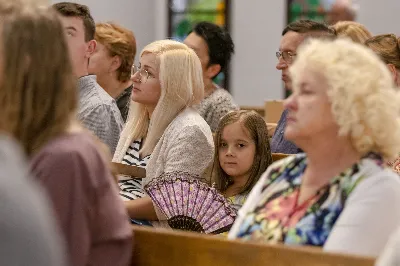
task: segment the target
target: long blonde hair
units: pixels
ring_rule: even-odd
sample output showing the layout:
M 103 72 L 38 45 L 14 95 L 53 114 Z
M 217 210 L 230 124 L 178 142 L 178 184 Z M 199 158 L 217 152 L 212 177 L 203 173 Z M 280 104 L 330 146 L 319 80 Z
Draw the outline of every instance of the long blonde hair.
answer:
M 146 137 L 144 145 L 141 150 L 141 154 L 146 155 L 151 154 L 158 141 L 167 127 L 178 114 L 184 109 L 198 103 L 203 99 L 204 91 L 201 63 L 194 51 L 182 43 L 170 40 L 159 40 L 148 45 L 141 51 L 141 56 L 146 53 L 150 53 L 156 55 L 156 62 L 159 66 L 159 77 L 161 88 L 161 96 L 150 119 L 144 104 L 132 102 L 127 124 L 123 130 L 114 157 L 114 161 L 121 161 L 126 151 L 133 140 Z
M 0 118 L 0 129 L 10 134 L 20 141 L 26 153 L 30 155 L 53 137 L 57 136 L 66 130 L 75 112 L 77 97 L 77 92 L 71 66 L 63 28 L 55 12 L 50 9 L 31 5 L 3 3 L 0 7 L 0 13 L 1 19 L 0 24 L 2 40 L 0 44 L 2 57 L 1 65 L 0 103 L 2 111 Z

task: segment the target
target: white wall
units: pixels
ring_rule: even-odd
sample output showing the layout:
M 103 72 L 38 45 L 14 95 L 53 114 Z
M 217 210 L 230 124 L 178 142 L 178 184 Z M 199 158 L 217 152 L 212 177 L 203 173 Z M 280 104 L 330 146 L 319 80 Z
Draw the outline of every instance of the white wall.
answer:
M 278 99 L 282 97 L 283 93 L 282 84 L 280 80 L 281 74 L 275 67 L 277 61 L 274 53 L 278 50 L 281 33 L 285 25 L 285 18 L 284 14 L 286 9 L 284 0 L 260 1 L 262 0 L 233 0 L 232 21 L 232 35 L 236 48 L 236 52 L 233 58 L 231 69 L 230 89 L 237 103 L 241 105 L 263 106 L 266 99 Z
M 400 9 L 400 0 L 358 0 L 360 7 L 358 16 L 357 21 L 363 24 L 374 34 L 394 33 L 395 34 L 400 35 L 400 17 L 399 13 Z
M 236 46 L 236 51 L 231 66 L 231 73 L 230 90 L 239 105 L 263 106 L 264 101 L 268 99 L 280 99 L 283 95 L 282 84 L 280 80 L 280 72 L 275 69 L 276 62 L 275 53 L 279 46 L 281 34 L 286 22 L 286 0 L 232 0 L 232 26 L 231 33 Z M 113 20 L 133 30 L 137 39 L 139 52 L 147 44 L 158 39 L 163 39 L 167 37 L 167 0 L 72 0 L 89 6 L 96 21 L 104 21 Z M 358 21 L 364 24 L 375 34 L 392 32 L 400 35 L 400 17 L 398 13 L 400 9 L 400 0 L 358 0 L 360 6 Z M 61 1 L 51 0 L 52 4 Z
M 128 28 L 134 32 L 137 42 L 137 51 L 140 52 L 145 45 L 155 40 L 157 35 L 160 36 L 160 31 L 163 27 L 161 25 L 162 14 L 157 16 L 157 12 L 163 13 L 160 7 L 156 7 L 156 3 L 160 4 L 163 0 L 85 0 L 71 0 L 74 2 L 87 5 L 90 9 L 93 17 L 96 22 L 114 21 Z M 66 0 L 52 0 L 51 3 L 62 2 Z M 167 16 L 165 13 L 165 22 Z M 162 3 L 161 7 L 166 4 Z

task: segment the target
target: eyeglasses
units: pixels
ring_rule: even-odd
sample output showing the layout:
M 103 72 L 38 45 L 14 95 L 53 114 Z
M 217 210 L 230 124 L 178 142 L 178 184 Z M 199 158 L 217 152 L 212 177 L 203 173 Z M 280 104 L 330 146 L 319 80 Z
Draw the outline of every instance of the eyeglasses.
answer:
M 138 71 L 139 73 L 139 79 L 141 83 L 146 83 L 149 78 L 152 77 L 147 70 L 139 67 L 140 66 L 133 65 L 131 69 L 131 76 L 135 75 Z
M 288 51 L 284 51 L 284 52 L 277 51 L 276 54 L 277 60 L 278 58 L 278 61 L 281 56 L 285 62 L 289 64 L 293 63 L 294 59 L 296 55 L 297 54 Z

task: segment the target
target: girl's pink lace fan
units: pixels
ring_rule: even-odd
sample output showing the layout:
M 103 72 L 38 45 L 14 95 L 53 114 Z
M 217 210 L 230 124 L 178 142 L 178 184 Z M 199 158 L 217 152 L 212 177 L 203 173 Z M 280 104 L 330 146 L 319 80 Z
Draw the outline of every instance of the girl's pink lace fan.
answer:
M 174 229 L 199 232 L 210 234 L 218 234 L 229 230 L 233 223 L 236 217 L 236 211 L 232 208 L 227 200 L 214 188 L 212 188 L 205 183 L 199 180 L 199 177 L 182 172 L 174 172 L 170 173 L 166 173 L 148 183 L 145 187 L 147 193 L 164 214 L 167 218 L 169 226 Z

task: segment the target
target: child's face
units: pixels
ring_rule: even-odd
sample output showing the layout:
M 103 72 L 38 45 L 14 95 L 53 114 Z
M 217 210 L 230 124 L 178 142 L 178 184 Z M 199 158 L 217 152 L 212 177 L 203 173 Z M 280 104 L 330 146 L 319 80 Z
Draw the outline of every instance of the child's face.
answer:
M 238 122 L 234 123 L 226 126 L 223 130 L 221 136 L 220 147 L 218 147 L 219 157 L 219 162 L 221 167 L 227 175 L 229 175 L 232 179 L 236 180 L 249 177 L 249 173 L 254 161 L 255 154 L 256 150 L 256 146 L 254 141 L 251 137 L 247 129 Z

